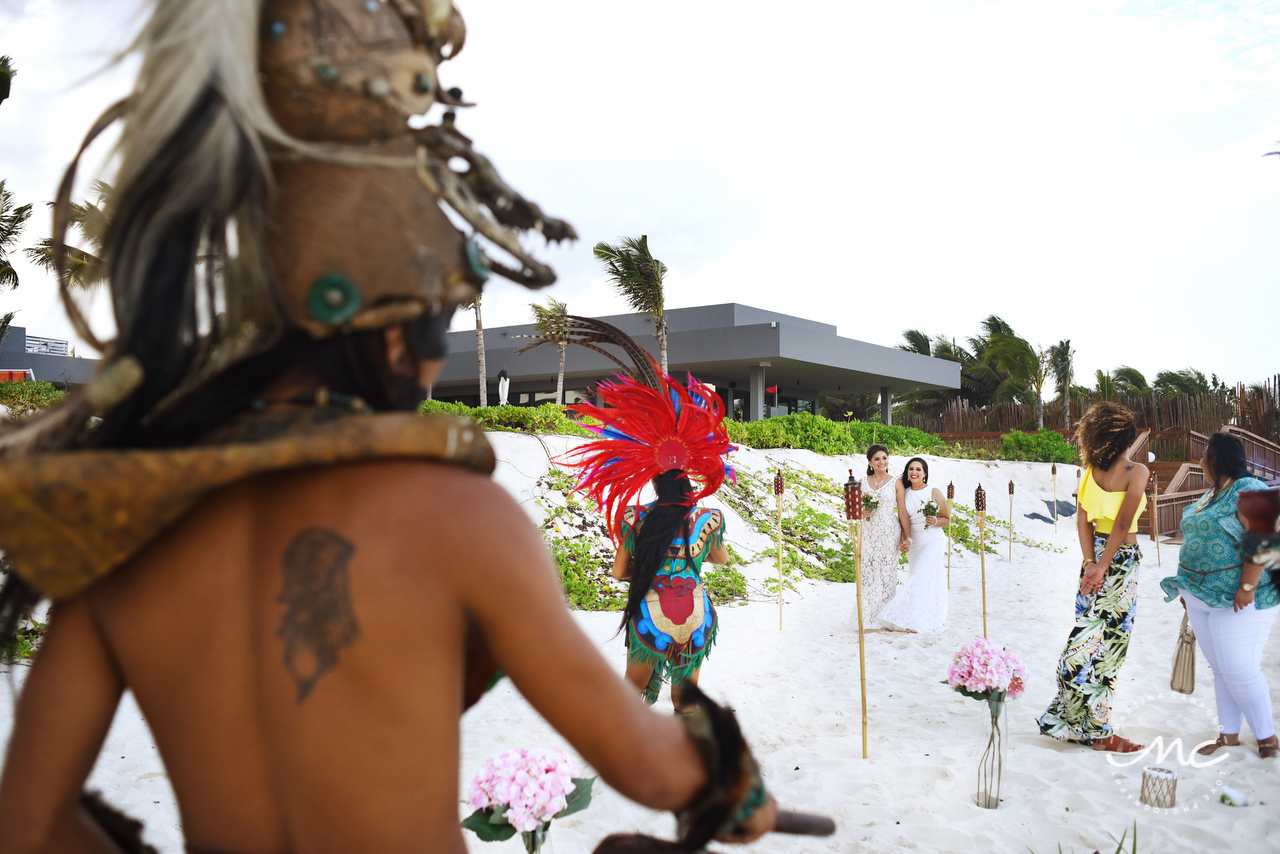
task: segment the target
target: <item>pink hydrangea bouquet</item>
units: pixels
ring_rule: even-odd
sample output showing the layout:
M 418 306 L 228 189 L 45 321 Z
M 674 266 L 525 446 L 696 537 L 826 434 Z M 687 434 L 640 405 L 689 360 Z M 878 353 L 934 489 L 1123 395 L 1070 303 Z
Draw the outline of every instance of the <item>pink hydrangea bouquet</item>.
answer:
M 958 651 L 948 672 L 947 685 L 966 696 L 989 701 L 1001 702 L 1006 698 L 1015 699 L 1023 693 L 1027 674 L 1024 667 L 1017 657 L 1006 651 L 999 645 L 980 637 L 969 641 Z
M 985 728 L 985 742 L 979 763 L 975 802 L 983 808 L 994 809 L 999 807 L 1004 749 L 1001 716 L 1005 708 L 1005 699 L 1015 699 L 1023 693 L 1027 676 L 1025 669 L 1017 657 L 985 638 L 979 637 L 968 642 L 958 651 L 948 672 L 947 684 L 962 695 L 987 702 L 989 714 L 989 727 Z
M 508 751 L 489 759 L 471 783 L 467 802 L 476 810 L 462 822 L 462 826 L 473 831 L 484 841 L 502 841 L 520 832 L 528 853 L 537 854 L 545 840 L 552 820 L 570 815 L 586 808 L 591 802 L 591 789 L 595 778 L 578 778 L 573 775 L 580 772 L 578 764 L 558 749 L 530 748 Z

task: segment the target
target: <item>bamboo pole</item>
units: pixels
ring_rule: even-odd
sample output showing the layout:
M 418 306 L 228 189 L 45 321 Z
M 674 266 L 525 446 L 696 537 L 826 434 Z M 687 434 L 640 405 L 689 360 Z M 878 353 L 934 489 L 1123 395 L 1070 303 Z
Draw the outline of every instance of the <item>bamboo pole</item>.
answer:
M 983 637 L 987 638 L 987 611 L 985 577 L 985 531 L 986 509 L 986 494 L 979 483 L 975 493 L 975 507 L 980 535 L 980 552 L 983 628 Z
M 1008 559 L 1011 563 L 1012 559 L 1012 548 L 1014 532 L 1013 524 L 1014 516 L 1014 483 L 1011 478 L 1008 485 L 1009 499 L 1009 527 Z
M 779 629 L 782 630 L 783 603 L 783 586 L 784 582 L 783 567 L 783 547 L 782 524 L 784 482 L 781 468 L 774 477 L 774 491 L 777 503 L 776 537 L 777 543 L 777 559 L 779 586 L 778 591 L 779 617 Z
M 1053 486 L 1053 512 L 1055 532 L 1056 534 L 1058 530 L 1058 510 L 1056 494 L 1056 463 L 1051 466 L 1051 470 Z
M 951 562 L 952 540 L 952 534 L 949 523 L 947 529 L 947 588 L 950 589 L 950 576 Z M 948 484 L 946 492 L 948 509 L 949 518 L 954 511 L 953 506 L 955 490 L 953 481 Z
M 1151 531 L 1156 544 L 1158 566 L 1162 565 L 1160 553 L 1160 543 L 1158 497 L 1158 476 L 1154 471 L 1151 475 Z
M 863 611 L 863 577 L 862 573 L 863 527 L 862 521 L 864 516 L 860 481 L 854 477 L 850 468 L 848 481 L 845 487 L 845 509 L 850 528 L 850 535 L 855 557 L 858 631 L 862 725 L 862 758 L 868 758 L 868 726 L 865 665 L 865 639 Z

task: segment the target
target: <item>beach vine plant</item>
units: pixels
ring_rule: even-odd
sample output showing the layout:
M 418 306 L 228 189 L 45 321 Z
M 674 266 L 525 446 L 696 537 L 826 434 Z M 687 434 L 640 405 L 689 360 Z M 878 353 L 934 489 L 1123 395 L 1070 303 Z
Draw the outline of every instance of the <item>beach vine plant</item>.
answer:
M 795 576 L 845 583 L 857 581 L 852 544 L 839 502 L 843 499 L 842 486 L 821 474 L 783 464 L 782 471 L 784 483 L 782 530 L 783 550 L 782 571 L 784 588 L 795 589 L 791 579 Z M 753 530 L 772 539 L 776 536 L 777 511 L 772 489 L 772 478 L 739 468 L 735 481 L 724 483 L 717 497 L 733 509 Z M 769 562 L 777 560 L 777 544 L 758 554 L 758 560 Z M 776 596 L 778 579 L 772 576 L 765 581 L 766 589 Z
M 541 527 L 545 541 L 557 566 L 563 590 L 572 609 L 597 611 L 619 611 L 626 605 L 628 584 L 614 579 L 611 573 L 616 552 L 604 518 L 591 503 L 574 493 L 575 478 L 559 466 L 553 466 L 534 486 L 534 500 L 546 513 Z M 717 605 L 747 598 L 749 592 L 746 576 L 737 568 L 747 562 L 730 546 L 730 563 L 724 566 L 703 564 L 702 583 Z

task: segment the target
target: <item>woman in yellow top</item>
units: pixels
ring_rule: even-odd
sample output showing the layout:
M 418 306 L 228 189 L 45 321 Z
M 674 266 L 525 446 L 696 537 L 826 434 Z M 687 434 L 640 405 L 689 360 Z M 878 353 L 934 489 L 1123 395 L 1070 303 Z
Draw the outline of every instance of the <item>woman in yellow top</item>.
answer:
M 1146 506 L 1145 490 L 1149 475 L 1147 467 L 1129 459 L 1125 453 L 1137 436 L 1133 414 L 1124 406 L 1104 401 L 1091 407 L 1077 427 L 1077 440 L 1086 469 L 1077 498 L 1077 526 L 1083 555 L 1075 611 L 1075 622 L 1058 665 L 1058 695 L 1038 721 L 1042 733 L 1058 739 L 1093 745 L 1094 750 L 1128 753 L 1144 748 L 1114 733 L 1110 718 L 1115 681 L 1125 658 L 1134 622 L 1141 553 L 1136 543 L 1137 520 Z

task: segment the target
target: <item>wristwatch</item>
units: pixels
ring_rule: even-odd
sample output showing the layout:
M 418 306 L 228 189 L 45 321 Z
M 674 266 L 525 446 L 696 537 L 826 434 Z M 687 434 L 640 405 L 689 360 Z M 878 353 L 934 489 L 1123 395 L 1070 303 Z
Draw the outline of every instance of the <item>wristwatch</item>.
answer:
M 1256 589 L 1256 584 L 1245 582 L 1240 583 L 1240 589 L 1247 593 L 1253 593 Z

